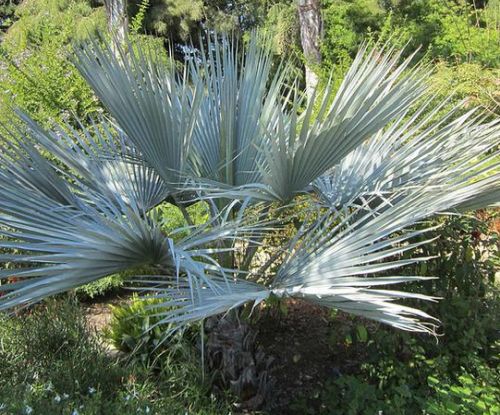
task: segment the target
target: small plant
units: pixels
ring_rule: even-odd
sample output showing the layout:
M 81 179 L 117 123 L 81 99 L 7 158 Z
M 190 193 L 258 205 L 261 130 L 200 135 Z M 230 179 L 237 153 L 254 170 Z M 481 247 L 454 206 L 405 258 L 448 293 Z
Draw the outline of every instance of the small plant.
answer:
M 140 32 L 143 27 L 144 22 L 146 15 L 146 13 L 150 5 L 150 0 L 141 0 L 140 4 L 139 4 L 137 13 L 133 17 L 130 23 L 130 31 L 137 34 Z
M 126 353 L 131 353 L 143 363 L 149 363 L 165 349 L 160 346 L 164 340 L 164 329 L 158 324 L 161 320 L 160 312 L 163 309 L 154 307 L 161 305 L 161 301 L 153 299 L 141 299 L 135 294 L 131 299 L 129 304 L 115 306 L 111 306 L 112 318 L 110 324 L 105 330 L 105 335 L 117 349 Z

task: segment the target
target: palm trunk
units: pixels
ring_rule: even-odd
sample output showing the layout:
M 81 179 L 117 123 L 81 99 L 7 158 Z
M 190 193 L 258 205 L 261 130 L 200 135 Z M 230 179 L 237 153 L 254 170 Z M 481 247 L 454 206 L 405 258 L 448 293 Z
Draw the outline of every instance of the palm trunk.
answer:
M 299 0 L 298 6 L 300 30 L 301 42 L 305 59 L 306 92 L 309 100 L 317 86 L 318 82 L 318 76 L 315 69 L 321 62 L 321 55 L 319 46 L 321 38 L 322 27 L 322 23 L 319 0 Z
M 237 311 L 233 310 L 223 317 L 212 317 L 207 320 L 205 329 L 207 334 L 206 352 L 208 367 L 214 376 L 214 389 L 219 390 L 229 390 L 236 396 L 239 401 L 237 405 L 241 410 L 257 410 L 269 404 L 272 394 L 273 380 L 268 373 L 273 359 L 265 354 L 261 348 L 255 344 L 256 332 L 252 327 L 238 318 Z

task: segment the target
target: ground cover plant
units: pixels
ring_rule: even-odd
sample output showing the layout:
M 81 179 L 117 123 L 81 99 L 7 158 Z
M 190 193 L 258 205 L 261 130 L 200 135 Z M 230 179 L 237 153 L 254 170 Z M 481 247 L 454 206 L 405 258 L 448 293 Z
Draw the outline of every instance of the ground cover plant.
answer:
M 2 316 L 0 331 L 2 341 L 0 345 L 0 414 L 83 414 L 88 415 L 111 414 L 145 414 L 176 413 L 211 414 L 228 413 L 229 409 L 222 403 L 216 403 L 210 396 L 207 383 L 202 379 L 202 373 L 199 369 L 199 359 L 187 343 L 178 343 L 176 356 L 166 354 L 160 376 L 154 373 L 146 366 L 137 364 L 124 365 L 108 353 L 101 339 L 88 326 L 81 308 L 73 297 L 52 300 L 15 319 L 7 319 Z M 182 350 L 183 359 L 178 359 Z

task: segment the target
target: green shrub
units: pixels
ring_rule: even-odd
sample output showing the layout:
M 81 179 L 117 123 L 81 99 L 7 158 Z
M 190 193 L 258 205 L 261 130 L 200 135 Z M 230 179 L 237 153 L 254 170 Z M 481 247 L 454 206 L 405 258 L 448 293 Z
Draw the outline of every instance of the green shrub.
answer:
M 4 123 L 12 118 L 12 107 L 20 107 L 36 120 L 49 127 L 53 121 L 74 120 L 73 115 L 86 122 L 89 116 L 95 116 L 102 111 L 102 107 L 69 58 L 71 54 L 73 43 L 98 33 L 105 33 L 106 23 L 104 7 L 93 7 L 93 2 L 89 0 L 29 0 L 22 3 L 16 10 L 17 21 L 13 24 L 3 38 L 0 47 L 1 64 L 0 69 L 0 122 Z M 132 35 L 131 40 L 158 51 L 158 56 L 164 56 L 163 41 L 150 36 Z
M 16 12 L 17 21 L 11 27 L 2 42 L 2 46 L 10 53 L 19 53 L 27 50 L 45 45 L 68 45 L 72 40 L 81 39 L 95 33 L 100 29 L 105 28 L 106 20 L 103 7 L 92 7 L 90 0 L 27 0 L 17 7 Z
M 11 107 L 21 107 L 37 120 L 49 125 L 53 120 L 59 121 L 73 114 L 83 119 L 99 111 L 100 105 L 90 89 L 68 59 L 69 46 L 71 42 L 89 35 L 105 27 L 105 16 L 103 8 L 93 8 L 87 0 L 39 0 L 23 2 L 16 10 L 17 20 L 2 39 L 0 50 L 4 63 L 0 68 L 0 88 L 2 92 L 0 106 L 0 121 L 4 122 L 11 119 Z
M 498 45 L 500 38 L 500 33 L 497 26 L 498 12 L 494 10 L 494 4 L 484 10 L 474 8 L 472 2 L 448 0 L 400 0 L 390 8 L 391 12 L 386 17 L 386 21 L 382 26 L 385 40 L 390 36 L 397 39 L 402 44 L 409 42 L 408 50 L 412 50 L 421 45 L 421 54 L 428 53 L 431 58 L 455 63 L 472 62 L 491 68 L 497 67 L 499 62 Z
M 429 376 L 428 381 L 430 387 L 435 391 L 435 396 L 427 402 L 425 406 L 427 413 L 434 415 L 448 414 L 493 415 L 500 413 L 500 400 L 499 396 L 500 384 L 498 377 L 498 373 L 490 368 L 481 365 L 478 375 L 475 376 L 464 370 L 455 382 L 451 383 Z
M 19 4 L 21 0 L 10 0 L 6 1 L 2 0 L 0 3 L 0 33 L 6 30 L 12 25 L 15 20 L 15 11 Z
M 324 78 L 328 79 L 331 73 L 335 82 L 339 84 L 358 50 L 360 44 L 369 36 L 371 32 L 377 32 L 380 28 L 380 23 L 382 19 L 381 10 L 376 6 L 376 2 L 365 0 L 326 0 L 322 1 L 323 9 L 324 36 L 321 45 L 322 62 L 321 69 Z
M 0 116 L 3 122 L 11 118 L 11 107 L 21 107 L 37 120 L 44 120 L 45 125 L 66 119 L 73 114 L 83 119 L 92 114 L 96 113 L 100 107 L 97 100 L 68 60 L 66 51 L 57 46 L 51 45 L 46 45 L 41 48 L 25 52 L 20 56 L 11 57 L 7 55 L 5 72 L 0 75 L 1 100 L 3 108 Z
M 120 275 L 113 275 L 98 280 L 96 281 L 78 288 L 75 290 L 78 296 L 84 300 L 90 299 L 91 300 L 108 294 L 124 286 L 124 278 Z
M 188 224 L 184 216 L 179 208 L 169 203 L 166 202 L 161 204 L 154 209 L 156 215 L 157 215 L 163 231 L 168 235 L 174 239 L 174 241 L 181 239 L 187 235 L 188 231 L 182 229 L 181 231 L 173 232 L 181 228 L 185 228 Z M 189 215 L 194 224 L 199 225 L 206 223 L 209 217 L 208 206 L 205 202 L 198 202 L 186 208 Z
M 111 306 L 112 318 L 109 327 L 105 330 L 105 335 L 118 350 L 128 353 L 132 353 L 139 358 L 141 362 L 148 362 L 155 357 L 156 352 L 160 353 L 159 346 L 164 339 L 163 328 L 157 325 L 160 321 L 160 317 L 156 317 L 158 310 L 153 307 L 161 302 L 160 300 L 150 299 L 143 299 L 135 294 L 131 299 L 129 304 L 116 306 Z
M 466 63 L 455 65 L 450 65 L 444 61 L 437 63 L 431 86 L 444 100 L 452 91 L 454 94 L 453 98 L 448 107 L 462 100 L 466 101 L 465 109 L 471 108 L 477 106 L 485 108 L 490 115 L 495 116 L 500 115 L 500 107 L 498 104 L 500 97 L 500 92 L 498 86 L 498 81 L 500 77 L 500 69 L 487 69 L 476 63 Z

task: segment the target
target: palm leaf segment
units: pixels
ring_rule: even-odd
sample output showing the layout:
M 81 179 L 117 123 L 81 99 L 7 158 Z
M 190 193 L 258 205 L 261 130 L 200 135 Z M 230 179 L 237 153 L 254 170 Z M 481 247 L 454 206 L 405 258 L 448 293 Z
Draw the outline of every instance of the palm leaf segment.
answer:
M 424 278 L 419 276 L 403 276 L 395 270 L 426 258 L 401 259 L 401 254 L 424 245 L 426 229 L 413 226 L 436 213 L 492 205 L 499 202 L 498 167 L 499 121 L 484 122 L 476 110 L 456 118 L 455 110 L 444 116 L 416 104 L 429 97 L 425 84 L 430 71 L 418 65 L 410 69 L 411 56 L 400 64 L 400 53 L 388 48 L 369 51 L 363 46 L 333 100 L 329 86 L 318 98 L 307 103 L 287 84 L 287 65 L 274 68 L 268 49 L 254 36 L 244 56 L 226 39 L 210 43 L 199 57 L 186 63 L 180 73 L 173 62 L 162 64 L 154 54 L 135 48 L 108 47 L 94 40 L 77 48 L 76 65 L 110 113 L 113 123 L 102 119 L 88 127 L 57 126 L 47 132 L 21 112 L 17 126 L 8 128 L 0 153 L 0 225 L 3 268 L 0 279 L 16 278 L 16 282 L 1 285 L 0 309 L 30 304 L 45 297 L 129 268 L 149 266 L 149 274 L 137 278 L 146 292 L 162 299 L 166 307 L 162 321 L 180 326 L 250 302 L 259 303 L 271 294 L 298 297 L 412 331 L 432 331 L 433 318 L 416 309 L 394 303 L 398 299 L 428 297 L 391 290 L 392 285 Z M 294 196 L 302 194 L 316 204 L 318 193 L 320 217 L 302 228 L 288 246 L 289 252 L 269 287 L 246 280 L 247 273 L 220 259 L 245 246 L 258 246 L 269 232 L 276 231 L 273 224 L 263 219 L 270 203 L 294 203 Z M 189 236 L 176 243 L 162 232 L 151 209 L 168 197 L 175 201 L 197 198 L 209 201 L 212 217 L 206 225 L 188 229 Z

